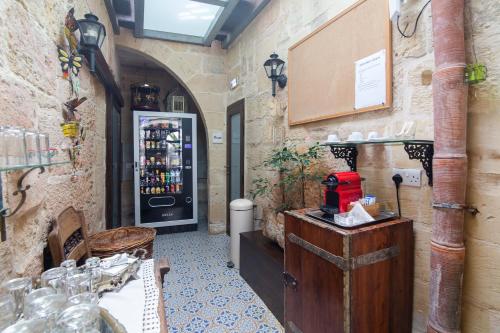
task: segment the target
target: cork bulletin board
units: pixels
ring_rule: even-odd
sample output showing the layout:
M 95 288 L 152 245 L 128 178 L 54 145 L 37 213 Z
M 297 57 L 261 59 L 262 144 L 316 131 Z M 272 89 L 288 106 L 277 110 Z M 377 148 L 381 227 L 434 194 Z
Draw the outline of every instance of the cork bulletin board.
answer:
M 348 115 L 377 110 L 386 109 L 392 107 L 392 61 L 391 24 L 389 16 L 388 0 L 360 0 L 324 24 L 307 36 L 289 48 L 288 59 L 288 72 L 289 80 L 288 95 L 289 125 L 301 124 Z M 382 50 L 386 50 L 386 103 L 355 109 L 355 62 Z

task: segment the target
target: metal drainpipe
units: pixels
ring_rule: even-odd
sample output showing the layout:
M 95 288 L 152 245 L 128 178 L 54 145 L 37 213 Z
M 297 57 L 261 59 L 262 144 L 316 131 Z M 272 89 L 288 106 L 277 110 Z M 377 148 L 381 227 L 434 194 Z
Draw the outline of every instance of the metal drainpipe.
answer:
M 464 210 L 460 208 L 465 206 L 467 171 L 466 138 L 467 118 L 467 100 L 468 88 L 464 81 L 465 58 L 464 35 L 464 0 L 432 0 L 432 17 L 435 64 L 435 72 L 433 76 L 434 130 L 435 139 L 433 169 L 434 184 L 433 188 L 434 214 L 431 243 L 430 311 L 428 325 L 428 332 L 461 332 L 461 301 L 465 254 L 464 237 Z M 443 204 L 452 204 L 451 208 L 435 208 Z

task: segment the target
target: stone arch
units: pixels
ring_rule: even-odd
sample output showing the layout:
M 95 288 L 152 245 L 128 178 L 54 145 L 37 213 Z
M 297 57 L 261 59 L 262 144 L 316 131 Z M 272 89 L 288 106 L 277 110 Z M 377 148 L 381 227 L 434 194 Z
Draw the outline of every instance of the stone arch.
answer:
M 141 56 L 156 64 L 167 72 L 188 92 L 195 104 L 197 108 L 200 112 L 200 117 L 202 118 L 202 122 L 205 130 L 208 134 L 205 118 L 202 109 L 195 96 L 187 84 L 177 75 L 175 71 L 171 70 L 167 65 L 153 57 L 136 49 L 130 48 L 131 47 L 122 46 L 118 45 L 116 49 L 117 51 L 124 50 Z
M 141 55 L 165 70 L 181 84 L 190 95 L 199 111 L 207 137 L 208 189 L 208 221 L 210 233 L 223 233 L 226 228 L 226 224 L 225 153 L 225 144 L 217 145 L 211 144 L 209 139 L 212 132 L 219 131 L 225 133 L 225 125 L 227 89 L 227 77 L 224 71 L 224 50 L 212 50 L 206 47 L 147 39 L 135 39 L 131 33 L 122 30 L 121 34 L 115 37 L 116 49 L 121 49 Z

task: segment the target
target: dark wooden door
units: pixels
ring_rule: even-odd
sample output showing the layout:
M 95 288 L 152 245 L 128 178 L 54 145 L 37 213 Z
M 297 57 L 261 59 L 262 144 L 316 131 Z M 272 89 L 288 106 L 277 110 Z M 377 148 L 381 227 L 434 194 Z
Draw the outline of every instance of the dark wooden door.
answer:
M 108 92 L 107 96 L 106 135 L 106 229 L 116 228 L 121 226 L 121 158 L 122 153 L 121 136 L 121 110 L 116 103 L 112 95 Z
M 313 246 L 338 256 L 343 256 L 343 238 L 335 233 L 287 215 L 285 225 L 286 242 L 285 247 L 285 272 L 296 279 L 296 288 L 289 283 L 285 290 L 285 326 L 286 332 L 321 333 L 339 333 L 344 332 L 344 289 L 343 284 L 344 272 L 339 268 L 317 254 L 305 249 L 308 246 Z M 296 238 L 295 242 L 290 241 L 290 235 Z M 302 246 L 296 243 L 303 242 Z
M 226 196 L 227 200 L 226 219 L 226 229 L 228 236 L 230 231 L 229 210 L 229 205 L 232 200 L 238 199 L 244 197 L 244 165 L 245 123 L 245 117 L 244 113 L 245 109 L 245 104 L 244 99 L 242 99 L 229 106 L 227 110 L 227 159 L 226 163 L 227 177 L 226 185 L 227 184 Z

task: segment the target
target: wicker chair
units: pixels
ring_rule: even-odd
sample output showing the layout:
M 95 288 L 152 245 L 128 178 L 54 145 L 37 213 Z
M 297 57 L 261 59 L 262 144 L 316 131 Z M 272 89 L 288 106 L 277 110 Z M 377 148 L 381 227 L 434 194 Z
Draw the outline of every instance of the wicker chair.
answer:
M 60 214 L 55 222 L 53 230 L 49 234 L 48 239 L 48 243 L 54 265 L 59 266 L 61 262 L 67 259 L 75 259 L 77 262 L 92 256 L 103 257 L 108 257 L 118 253 L 126 252 L 132 254 L 138 249 L 145 250 L 144 258 L 152 258 L 153 252 L 153 244 L 156 234 L 156 230 L 151 228 L 137 227 L 123 227 L 109 230 L 97 233 L 89 237 L 83 212 L 74 210 L 74 207 L 69 207 Z

